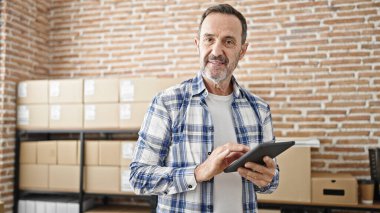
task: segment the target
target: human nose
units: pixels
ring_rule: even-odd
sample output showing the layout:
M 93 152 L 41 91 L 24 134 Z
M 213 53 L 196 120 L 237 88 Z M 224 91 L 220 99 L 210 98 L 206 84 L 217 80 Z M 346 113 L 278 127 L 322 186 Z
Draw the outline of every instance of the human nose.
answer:
M 213 46 L 212 47 L 212 54 L 217 57 L 218 56 L 223 55 L 223 50 L 221 42 L 215 42 Z

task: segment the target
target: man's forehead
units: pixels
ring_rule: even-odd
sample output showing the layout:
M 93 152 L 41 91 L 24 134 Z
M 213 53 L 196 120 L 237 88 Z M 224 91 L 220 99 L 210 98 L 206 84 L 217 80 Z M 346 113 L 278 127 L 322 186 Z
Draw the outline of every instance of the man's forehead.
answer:
M 212 13 L 207 16 L 204 20 L 201 27 L 200 36 L 202 37 L 206 35 L 224 36 L 236 37 L 241 36 L 242 32 L 242 29 L 240 21 L 236 16 L 228 14 L 214 13 Z

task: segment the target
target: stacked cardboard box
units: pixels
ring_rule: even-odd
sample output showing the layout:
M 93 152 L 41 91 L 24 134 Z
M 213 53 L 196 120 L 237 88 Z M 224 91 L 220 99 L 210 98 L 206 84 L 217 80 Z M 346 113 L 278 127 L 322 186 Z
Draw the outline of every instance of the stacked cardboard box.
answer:
M 35 190 L 43 190 L 67 192 L 78 192 L 80 181 L 80 170 L 79 166 L 80 156 L 80 147 L 78 141 L 65 140 L 67 141 L 52 141 L 22 142 L 20 150 L 20 189 Z M 84 188 L 86 192 L 99 193 L 110 193 L 117 194 L 124 193 L 128 194 L 133 193 L 132 189 L 129 183 L 129 175 L 130 173 L 129 166 L 131 162 L 136 141 L 118 141 L 106 140 L 104 141 L 86 141 L 85 146 L 85 165 L 84 169 L 85 183 Z
M 23 199 L 18 202 L 18 213 L 74 213 L 79 212 L 79 204 L 77 199 L 68 197 L 51 196 L 49 197 L 35 197 L 32 199 Z M 94 205 L 94 199 L 86 199 L 83 203 L 83 208 L 86 210 L 92 208 Z
M 122 129 L 136 129 L 140 128 L 142 121 L 151 101 L 156 94 L 170 87 L 180 83 L 183 79 L 168 79 L 146 78 L 134 78 L 130 79 L 120 79 L 120 86 L 119 90 L 120 98 L 120 122 L 119 127 Z
M 184 79 L 135 78 L 124 79 L 98 78 L 100 79 L 85 79 L 41 80 L 20 82 L 18 86 L 18 91 L 17 126 L 21 129 L 110 129 L 129 129 L 136 130 L 140 127 L 150 102 L 157 93 L 169 87 L 179 83 Z
M 18 104 L 17 109 L 17 122 L 18 128 L 27 129 L 44 129 L 48 128 L 48 84 L 48 80 L 37 80 L 35 81 L 26 81 L 19 83 L 18 87 L 17 96 L 17 100 Z
M 133 193 L 129 183 L 129 173 L 130 175 L 129 165 L 131 161 L 135 143 L 135 141 L 87 141 L 85 145 L 86 158 L 85 159 L 85 191 L 91 193 L 105 193 L 118 194 L 122 193 L 129 194 Z
M 75 192 L 79 191 L 79 182 L 80 178 L 79 171 L 79 149 L 77 141 L 40 141 L 36 142 L 22 142 L 20 149 L 20 189 L 39 190 L 47 190 L 60 191 Z
M 83 109 L 82 104 L 83 100 L 83 96 L 82 92 L 83 88 L 83 80 L 79 79 L 67 79 L 63 80 L 49 80 L 49 129 L 81 129 L 83 126 Z
M 118 79 L 90 79 L 84 81 L 84 129 L 117 129 L 119 126 L 119 107 L 118 100 L 119 96 L 118 85 Z

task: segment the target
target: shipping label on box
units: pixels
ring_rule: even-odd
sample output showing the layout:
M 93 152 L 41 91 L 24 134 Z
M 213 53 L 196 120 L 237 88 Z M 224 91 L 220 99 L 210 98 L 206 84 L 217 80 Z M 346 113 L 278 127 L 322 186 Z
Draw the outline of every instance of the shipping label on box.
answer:
M 95 81 L 93 80 L 85 80 L 84 85 L 84 95 L 87 96 L 93 96 L 95 93 Z
M 50 120 L 59 121 L 61 118 L 61 106 L 59 105 L 51 105 L 50 108 Z
M 17 124 L 20 125 L 28 125 L 29 123 L 29 110 L 28 106 L 24 105 L 19 105 L 17 109 Z
M 130 80 L 121 80 L 120 83 L 120 92 L 119 90 L 120 96 L 120 101 L 124 101 L 122 102 L 129 101 L 134 101 L 134 97 L 135 89 L 133 82 Z
M 130 120 L 131 118 L 131 104 L 120 104 L 120 119 L 123 120 Z
M 24 98 L 28 96 L 27 89 L 28 84 L 25 82 L 20 82 L 18 85 L 18 98 Z
M 49 84 L 49 93 L 50 97 L 59 97 L 60 93 L 60 82 L 58 81 L 50 81 Z
M 86 104 L 85 107 L 85 121 L 94 121 L 96 118 L 96 107 L 97 106 L 93 105 Z

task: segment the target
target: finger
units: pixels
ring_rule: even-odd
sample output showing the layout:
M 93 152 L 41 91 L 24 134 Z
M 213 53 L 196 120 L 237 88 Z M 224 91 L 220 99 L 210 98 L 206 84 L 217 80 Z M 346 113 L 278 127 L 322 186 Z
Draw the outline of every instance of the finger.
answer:
M 239 174 L 246 179 L 258 186 L 263 187 L 268 185 L 271 181 L 266 177 L 260 174 L 255 172 L 251 172 L 248 170 L 243 168 L 239 168 L 238 171 Z
M 273 159 L 268 156 L 265 156 L 263 159 L 263 160 L 265 163 L 267 168 L 271 169 L 271 168 L 275 169 L 276 167 L 276 163 Z
M 222 152 L 218 154 L 217 154 L 216 158 L 219 160 L 223 160 L 230 154 L 230 150 L 228 149 L 227 149 Z
M 242 152 L 244 153 L 250 150 L 251 149 L 247 146 L 242 144 L 234 143 L 228 143 L 224 145 L 233 152 Z
M 268 176 L 273 177 L 275 172 L 275 168 L 267 168 L 266 166 L 262 166 L 262 165 L 251 162 L 247 162 L 244 166 L 247 168 L 251 169 L 251 170 L 259 173 L 264 174 Z
M 228 165 L 242 156 L 244 154 L 237 152 L 232 152 L 225 158 L 227 165 L 228 163 Z

